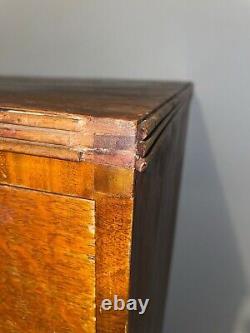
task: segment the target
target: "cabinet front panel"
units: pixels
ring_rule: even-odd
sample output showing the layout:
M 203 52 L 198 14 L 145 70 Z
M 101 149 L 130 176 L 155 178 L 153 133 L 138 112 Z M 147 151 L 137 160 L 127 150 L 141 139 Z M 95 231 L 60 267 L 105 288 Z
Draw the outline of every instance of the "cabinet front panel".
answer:
M 94 166 L 90 164 L 62 160 L 50 158 L 0 151 L 0 184 L 9 185 L 36 190 L 42 191 L 91 199 L 93 198 L 94 184 Z
M 95 205 L 94 201 L 15 188 L 7 186 L 0 186 L 0 332 L 7 333 L 95 333 Z

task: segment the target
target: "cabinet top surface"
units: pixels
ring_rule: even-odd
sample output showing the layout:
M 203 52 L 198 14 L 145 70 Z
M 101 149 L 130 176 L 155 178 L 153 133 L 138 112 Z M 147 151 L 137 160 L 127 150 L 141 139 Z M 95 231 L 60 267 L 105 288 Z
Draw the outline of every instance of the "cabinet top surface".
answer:
M 126 80 L 64 79 L 18 78 L 12 77 L 0 77 L 0 110 L 13 109 L 13 110 L 50 112 L 74 114 L 79 115 L 139 121 L 144 119 L 154 111 L 180 93 L 188 87 L 189 83 L 157 81 L 132 81 Z

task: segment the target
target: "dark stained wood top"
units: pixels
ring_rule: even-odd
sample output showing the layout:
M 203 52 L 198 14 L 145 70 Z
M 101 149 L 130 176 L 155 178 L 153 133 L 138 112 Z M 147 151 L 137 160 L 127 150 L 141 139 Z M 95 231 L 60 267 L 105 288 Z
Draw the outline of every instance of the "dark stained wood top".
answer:
M 67 160 L 82 161 L 133 168 L 143 171 L 158 149 L 162 142 L 161 137 L 172 120 L 189 101 L 192 93 L 192 85 L 188 83 L 149 81 L 56 79 L 0 77 L 0 151 L 11 151 L 26 154 L 58 158 Z
M 141 121 L 172 98 L 188 87 L 188 83 L 151 81 L 106 80 L 55 79 L 0 77 L 0 109 L 8 109 L 32 111 L 40 111 L 59 112 L 80 115 L 128 120 Z

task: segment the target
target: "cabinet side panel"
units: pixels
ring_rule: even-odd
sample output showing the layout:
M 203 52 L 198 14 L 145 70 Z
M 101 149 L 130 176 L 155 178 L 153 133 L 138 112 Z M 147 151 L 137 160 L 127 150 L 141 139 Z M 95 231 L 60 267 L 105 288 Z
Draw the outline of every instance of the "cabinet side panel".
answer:
M 50 333 L 57 332 L 91 333 L 95 333 L 95 205 L 94 201 L 87 200 L 15 188 L 7 186 L 0 186 L 0 332 L 9 333 Z
M 162 328 L 168 280 L 172 246 L 173 242 L 179 189 L 186 132 L 186 127 L 188 114 L 186 105 L 172 121 L 165 130 L 165 139 L 154 158 L 149 164 L 146 170 L 142 173 L 136 172 L 134 223 L 133 232 L 131 284 L 130 297 L 135 298 L 150 299 L 149 305 L 144 315 L 139 315 L 138 312 L 130 312 L 129 333 L 162 333 Z

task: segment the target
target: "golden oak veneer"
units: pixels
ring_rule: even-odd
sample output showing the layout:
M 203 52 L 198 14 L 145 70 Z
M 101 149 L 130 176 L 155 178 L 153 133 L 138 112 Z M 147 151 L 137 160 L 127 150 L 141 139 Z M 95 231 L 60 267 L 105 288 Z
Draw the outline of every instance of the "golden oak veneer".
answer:
M 183 155 L 189 103 L 193 91 L 190 83 L 142 81 L 31 79 L 5 77 L 0 79 L 0 333 L 7 333 L 144 333 L 161 333 L 174 231 L 175 219 Z M 135 312 L 103 310 L 101 304 L 103 299 L 113 299 L 114 295 L 124 299 L 132 298 L 151 299 L 144 315 Z

